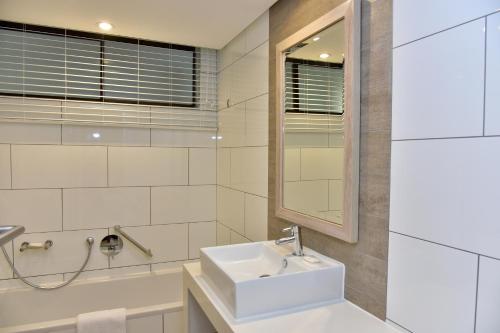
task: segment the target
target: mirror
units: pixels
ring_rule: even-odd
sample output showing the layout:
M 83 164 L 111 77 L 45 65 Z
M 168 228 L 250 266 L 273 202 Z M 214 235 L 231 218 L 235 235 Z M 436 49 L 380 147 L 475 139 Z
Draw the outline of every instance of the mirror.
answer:
M 279 44 L 277 50 L 280 72 L 277 90 L 280 94 L 277 110 L 278 128 L 277 139 L 279 143 L 277 175 L 277 216 L 350 242 L 357 242 L 357 230 L 359 131 L 359 40 L 359 19 L 354 19 L 356 10 L 354 1 L 348 1 Z

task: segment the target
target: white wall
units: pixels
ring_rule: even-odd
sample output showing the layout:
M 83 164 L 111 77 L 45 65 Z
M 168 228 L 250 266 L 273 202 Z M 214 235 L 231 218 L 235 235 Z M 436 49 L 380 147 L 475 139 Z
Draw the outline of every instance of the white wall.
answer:
M 0 123 L 0 224 L 20 224 L 26 226 L 26 233 L 15 240 L 7 249 L 20 272 L 27 276 L 38 276 L 32 281 L 55 282 L 67 279 L 80 267 L 86 254 L 85 238 L 89 236 L 95 237 L 94 251 L 83 279 L 105 276 L 118 276 L 159 269 L 199 257 L 198 248 L 216 244 L 216 153 L 215 132 L 154 129 L 20 124 Z M 99 251 L 99 244 L 103 237 L 114 232 L 112 227 L 117 224 L 124 226 L 125 231 L 152 250 L 154 257 L 149 259 L 125 239 L 122 252 L 110 260 Z M 0 255 L 0 289 L 23 287 Z M 18 251 L 23 241 L 42 242 L 49 239 L 55 243 L 48 251 Z M 97 131 L 102 135 L 97 139 L 91 135 Z M 62 102 L 53 101 L 54 106 Z
M 224 244 L 263 240 L 267 240 L 267 209 L 268 117 L 268 60 L 269 16 L 267 11 L 223 48 L 218 55 L 218 100 L 219 104 L 218 113 L 217 173 L 217 244 Z
M 500 304 L 500 230 L 498 203 L 500 196 L 500 97 L 500 13 L 494 14 L 500 7 L 500 0 L 464 0 L 394 0 L 393 99 L 390 230 L 387 319 L 414 333 L 500 333 L 498 311 Z

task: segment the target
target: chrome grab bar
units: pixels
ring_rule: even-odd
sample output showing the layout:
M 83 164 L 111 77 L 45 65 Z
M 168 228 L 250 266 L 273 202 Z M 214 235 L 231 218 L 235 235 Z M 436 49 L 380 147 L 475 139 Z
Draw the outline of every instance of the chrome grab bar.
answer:
M 120 234 L 138 248 L 145 254 L 150 257 L 153 257 L 153 255 L 151 251 L 151 249 L 147 249 L 142 245 L 125 232 L 122 229 L 119 225 L 115 225 L 114 228 L 115 231 Z
M 23 242 L 20 247 L 20 252 L 24 252 L 25 250 L 32 249 L 42 249 L 47 250 L 54 245 L 52 240 L 47 240 L 43 243 L 39 243 Z

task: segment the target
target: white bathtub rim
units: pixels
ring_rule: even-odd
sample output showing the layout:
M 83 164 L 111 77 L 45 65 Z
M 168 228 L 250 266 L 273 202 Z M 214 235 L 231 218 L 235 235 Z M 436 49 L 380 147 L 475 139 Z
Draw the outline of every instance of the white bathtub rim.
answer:
M 55 331 L 59 331 L 76 328 L 76 318 L 66 318 L 57 320 L 36 323 L 24 325 L 20 325 L 0 328 L 0 333 L 49 333 Z M 148 317 L 156 315 L 182 311 L 183 307 L 182 301 L 174 302 L 129 309 L 127 309 L 126 314 L 127 320 Z

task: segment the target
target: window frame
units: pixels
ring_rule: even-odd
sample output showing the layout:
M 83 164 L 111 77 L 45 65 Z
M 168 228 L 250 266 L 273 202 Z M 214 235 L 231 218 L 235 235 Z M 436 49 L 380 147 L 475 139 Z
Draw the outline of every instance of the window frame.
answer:
M 12 30 L 26 32 L 43 35 L 57 35 L 65 38 L 68 37 L 76 39 L 91 40 L 99 41 L 100 47 L 100 51 L 99 56 L 100 60 L 99 83 L 100 81 L 99 93 L 99 97 L 81 97 L 67 96 L 67 92 L 63 95 L 28 94 L 22 93 L 2 92 L 0 89 L 0 96 L 55 99 L 60 100 L 85 101 L 110 103 L 131 104 L 155 106 L 181 107 L 184 108 L 197 108 L 199 104 L 196 99 L 199 93 L 197 84 L 196 83 L 197 79 L 199 54 L 196 47 L 141 39 L 96 33 L 67 29 L 42 26 L 8 21 L 0 20 L 0 30 Z M 128 99 L 110 98 L 105 96 L 105 88 L 104 79 L 106 74 L 105 70 L 105 41 L 112 41 L 126 43 L 139 46 L 141 45 L 162 48 L 173 49 L 185 51 L 191 51 L 193 55 L 192 60 L 192 98 L 190 104 L 173 102 L 156 102 Z M 135 82 L 139 82 L 140 73 Z
M 303 113 L 325 115 L 343 115 L 345 111 L 345 108 L 343 108 L 342 113 L 330 112 L 311 111 L 300 108 L 300 99 L 299 94 L 295 94 L 295 91 L 300 91 L 299 84 L 300 77 L 299 72 L 299 65 L 308 65 L 327 68 L 344 69 L 344 63 L 337 63 L 317 61 L 311 60 L 290 58 L 286 57 L 285 60 L 285 68 L 287 63 L 291 63 L 292 81 L 291 88 L 294 93 L 292 98 L 292 102 L 293 108 L 287 108 L 284 113 Z

